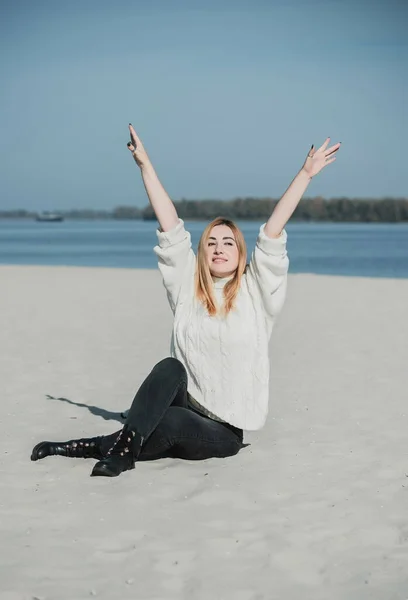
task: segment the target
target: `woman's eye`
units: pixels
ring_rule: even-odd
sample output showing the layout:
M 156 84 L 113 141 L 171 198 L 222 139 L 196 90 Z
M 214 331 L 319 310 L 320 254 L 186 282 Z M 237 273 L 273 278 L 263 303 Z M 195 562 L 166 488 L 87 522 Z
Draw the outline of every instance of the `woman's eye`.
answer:
M 209 246 L 215 245 L 215 243 L 213 242 L 209 242 L 208 245 Z

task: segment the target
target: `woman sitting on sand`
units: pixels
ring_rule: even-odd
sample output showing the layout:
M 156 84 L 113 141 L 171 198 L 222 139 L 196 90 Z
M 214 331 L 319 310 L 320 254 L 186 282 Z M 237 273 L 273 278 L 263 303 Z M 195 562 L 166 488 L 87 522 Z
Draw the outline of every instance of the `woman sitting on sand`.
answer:
M 131 140 L 128 147 L 140 169 L 147 194 L 160 226 L 158 245 L 154 248 L 174 318 L 170 357 L 156 364 L 137 392 L 122 429 L 110 435 L 62 442 L 41 442 L 34 447 L 31 457 L 33 461 L 52 455 L 99 459 L 92 471 L 93 476 L 115 476 L 134 467 L 136 460 L 149 460 L 166 457 L 194 460 L 235 455 L 243 446 L 243 430 L 258 430 L 264 425 L 268 409 L 269 367 L 268 344 L 274 323 L 285 301 L 288 266 L 285 225 L 293 213 L 312 178 L 335 159 L 340 143 L 328 147 L 329 137 L 318 150 L 312 147 L 301 169 L 277 205 L 268 221 L 261 227 L 249 265 L 244 237 L 238 227 L 229 219 L 217 218 L 206 227 L 201 237 L 196 258 L 191 246 L 191 238 L 178 216 L 174 205 L 162 186 L 144 148 L 133 127 L 129 125 Z

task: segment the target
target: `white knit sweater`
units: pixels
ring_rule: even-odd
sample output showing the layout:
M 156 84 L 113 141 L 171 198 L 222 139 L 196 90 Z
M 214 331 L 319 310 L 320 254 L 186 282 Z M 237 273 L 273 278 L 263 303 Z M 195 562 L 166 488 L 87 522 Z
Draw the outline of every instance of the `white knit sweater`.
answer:
M 264 425 L 268 411 L 269 383 L 269 361 L 268 346 L 274 322 L 284 303 L 286 290 L 289 261 L 286 250 L 287 234 L 284 230 L 279 238 L 268 238 L 264 232 L 265 225 L 261 226 L 254 251 L 249 266 L 244 274 L 235 304 L 236 308 L 225 317 L 218 316 L 210 317 L 202 304 L 194 296 L 194 280 L 196 258 L 191 245 L 191 237 L 184 227 L 182 219 L 173 230 L 165 232 L 157 231 L 159 245 L 154 248 L 159 260 L 159 266 L 174 318 L 171 346 L 171 355 L 182 362 L 188 373 L 188 392 L 205 409 L 220 419 L 245 430 L 258 430 Z M 215 295 L 220 306 L 223 301 L 223 288 L 229 278 L 214 280 Z

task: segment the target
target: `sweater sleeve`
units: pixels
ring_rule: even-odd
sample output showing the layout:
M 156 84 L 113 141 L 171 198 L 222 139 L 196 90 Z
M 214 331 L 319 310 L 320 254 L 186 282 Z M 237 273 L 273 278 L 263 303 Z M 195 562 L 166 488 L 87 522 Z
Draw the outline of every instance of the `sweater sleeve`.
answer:
M 184 227 L 184 221 L 179 218 L 179 222 L 172 230 L 164 232 L 157 230 L 158 244 L 154 247 L 154 251 L 158 257 L 158 264 L 163 280 L 163 284 L 167 292 L 168 301 L 173 312 L 175 311 L 182 285 L 186 279 L 194 276 L 195 266 L 195 255 L 192 249 L 191 236 Z
M 250 262 L 246 272 L 248 285 L 257 286 L 260 292 L 264 309 L 268 317 L 275 318 L 281 310 L 285 301 L 287 284 L 287 276 L 289 265 L 289 260 L 286 249 L 287 234 L 285 229 L 278 238 L 270 238 L 264 233 L 265 223 L 260 228 L 255 248 L 252 254 Z

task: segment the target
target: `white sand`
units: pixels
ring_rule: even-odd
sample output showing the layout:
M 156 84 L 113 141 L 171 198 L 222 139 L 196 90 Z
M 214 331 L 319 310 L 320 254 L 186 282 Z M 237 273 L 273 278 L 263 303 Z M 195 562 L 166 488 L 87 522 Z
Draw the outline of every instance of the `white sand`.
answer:
M 158 271 L 2 266 L 0 307 L 2 410 L 1 415 L 0 600 L 33 599 L 80 600 L 94 596 L 105 599 L 218 600 L 406 600 L 408 596 L 408 427 L 407 328 L 408 281 L 291 275 L 287 303 L 273 334 L 270 416 L 264 430 L 245 436 L 252 445 L 232 458 L 193 462 L 165 460 L 137 464 L 135 470 L 112 479 L 88 477 L 95 461 L 52 457 L 32 464 L 29 459 L 33 445 L 43 439 L 60 440 L 112 432 L 118 428 L 117 413 L 127 408 L 137 388 L 154 363 L 168 354 L 171 317 Z M 88 405 L 92 410 L 50 397 Z

